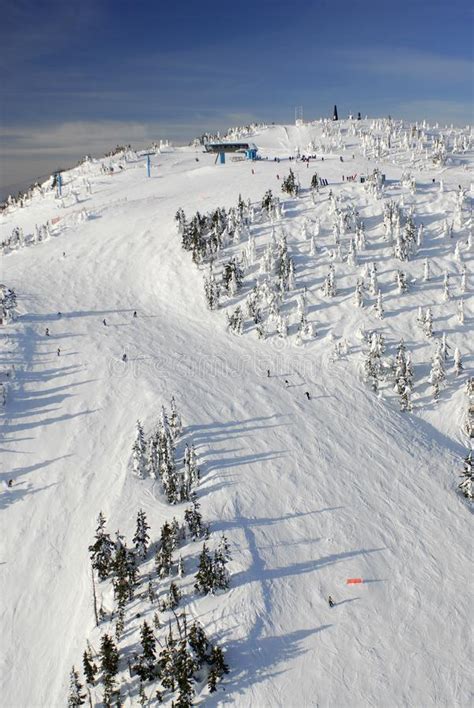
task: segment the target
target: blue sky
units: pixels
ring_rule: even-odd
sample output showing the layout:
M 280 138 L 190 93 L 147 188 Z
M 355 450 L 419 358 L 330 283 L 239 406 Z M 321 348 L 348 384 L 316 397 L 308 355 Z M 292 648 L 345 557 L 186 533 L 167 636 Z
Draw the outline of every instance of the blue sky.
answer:
M 311 0 L 218 2 L 211 0 L 165 3 L 159 0 L 82 0 L 78 2 L 51 0 L 11 0 L 3 4 L 0 31 L 0 65 L 2 80 L 0 111 L 0 186 L 46 173 L 57 166 L 70 164 L 85 152 L 99 153 L 121 141 L 141 144 L 163 137 L 185 142 L 198 133 L 254 120 L 292 122 L 296 105 L 303 105 L 305 119 L 328 115 L 336 102 L 341 115 L 360 110 L 364 114 L 435 120 L 458 124 L 472 123 L 473 97 L 473 11 L 468 0 L 401 0 L 390 2 L 383 0 Z

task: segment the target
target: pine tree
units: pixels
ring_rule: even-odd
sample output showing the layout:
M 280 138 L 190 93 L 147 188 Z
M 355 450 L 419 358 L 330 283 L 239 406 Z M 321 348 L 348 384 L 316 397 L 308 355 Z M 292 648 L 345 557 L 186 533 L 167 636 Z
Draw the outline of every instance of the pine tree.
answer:
M 91 555 L 92 566 L 98 573 L 99 579 L 103 580 L 108 577 L 114 545 L 109 535 L 105 531 L 105 527 L 106 521 L 104 516 L 101 511 L 98 518 L 98 525 L 96 530 L 95 543 L 88 547 Z
M 214 586 L 213 583 L 213 570 L 212 559 L 208 551 L 206 544 L 204 542 L 202 551 L 199 558 L 198 570 L 194 587 L 197 593 L 206 594 L 212 592 Z
M 118 539 L 116 550 L 112 565 L 114 576 L 113 580 L 114 596 L 117 601 L 119 608 L 123 608 L 128 600 L 133 599 L 134 587 L 137 582 L 137 569 L 135 553 Z
M 212 591 L 215 589 L 222 589 L 224 590 L 229 588 L 229 575 L 226 566 L 231 557 L 230 552 L 229 545 L 225 536 L 223 535 L 218 547 L 215 552 L 214 555 L 212 567 L 212 582 L 213 586 Z
M 182 432 L 182 422 L 180 414 L 178 413 L 174 396 L 172 396 L 170 403 L 171 412 L 170 421 L 170 427 L 172 434 L 173 440 L 176 440 Z
M 454 370 L 457 377 L 463 370 L 462 359 L 462 357 L 459 348 L 455 348 L 454 355 Z
M 159 660 L 159 670 L 162 684 L 164 688 L 174 692 L 176 683 L 175 673 L 176 655 L 176 641 L 173 635 L 171 625 L 166 639 L 164 648 L 160 651 Z
M 203 628 L 195 620 L 190 629 L 188 635 L 188 642 L 198 661 L 201 664 L 208 659 L 208 653 L 210 645 Z
M 222 650 L 218 647 L 213 647 L 212 649 L 210 661 L 211 667 L 208 678 L 208 688 L 211 694 L 217 690 L 217 682 L 221 679 L 223 675 L 229 673 L 229 669 L 224 659 Z
M 146 477 L 147 471 L 146 449 L 146 445 L 144 433 L 141 423 L 137 420 L 136 439 L 132 447 L 133 465 L 134 473 L 140 478 Z
M 185 522 L 187 526 L 192 540 L 194 541 L 206 535 L 208 531 L 207 527 L 203 523 L 201 514 L 199 511 L 199 504 L 195 496 L 192 500 L 192 507 L 189 507 L 185 510 L 184 515 Z
M 373 308 L 376 314 L 379 318 L 379 319 L 383 319 L 384 315 L 384 311 L 381 290 L 379 290 L 377 294 L 377 297 L 376 302 Z
M 91 652 L 88 647 L 83 654 L 83 667 L 84 675 L 86 679 L 86 683 L 92 686 L 94 685 L 96 675 L 98 670 L 96 664 L 93 662 Z
M 171 528 L 167 521 L 166 521 L 161 530 L 161 534 L 160 545 L 155 556 L 155 562 L 157 573 L 160 578 L 166 577 L 170 574 L 172 562 L 172 556 L 173 544 Z
M 443 297 L 446 302 L 450 299 L 449 280 L 449 274 L 445 272 L 444 276 L 443 285 L 444 290 Z
M 440 384 L 445 380 L 444 363 L 444 359 L 441 348 L 438 342 L 435 353 L 432 360 L 432 364 L 429 381 L 433 388 L 433 395 L 435 400 L 439 400 Z
M 363 297 L 363 288 L 364 290 L 363 280 L 358 279 L 357 281 L 355 290 L 354 295 L 354 302 L 357 307 L 361 308 L 364 306 Z
M 137 514 L 136 531 L 132 541 L 135 547 L 135 550 L 138 556 L 144 559 L 146 556 L 150 538 L 148 532 L 150 528 L 147 522 L 146 515 L 144 511 L 140 509 Z
M 151 681 L 155 679 L 157 674 L 156 641 L 152 630 L 146 621 L 144 621 L 140 630 L 140 639 L 142 647 L 142 653 L 139 655 L 138 660 L 134 667 L 135 672 L 139 675 L 141 681 Z
M 425 258 L 424 263 L 424 272 L 423 279 L 426 283 L 427 282 L 430 280 L 430 271 L 429 262 L 428 258 Z
M 459 485 L 459 488 L 465 497 L 471 501 L 474 500 L 474 475 L 473 454 L 471 449 L 467 454 L 464 460 L 464 467 L 463 472 L 461 476 L 461 481 Z
M 227 314 L 228 324 L 229 329 L 236 334 L 241 335 L 243 334 L 244 321 L 243 320 L 243 314 L 240 306 L 237 306 L 232 314 L 230 315 Z
M 425 335 L 430 339 L 433 335 L 433 318 L 431 308 L 428 307 L 425 313 L 423 327 Z
M 168 594 L 166 601 L 166 608 L 170 610 L 176 609 L 179 605 L 181 598 L 181 593 L 178 587 L 175 582 L 171 582 Z
M 113 640 L 108 634 L 104 634 L 101 639 L 100 656 L 104 687 L 104 702 L 109 706 L 113 697 L 115 686 L 115 678 L 118 672 L 119 654 L 116 646 Z
M 194 673 L 198 667 L 188 651 L 185 639 L 180 641 L 176 654 L 175 663 L 175 673 L 178 692 L 178 697 L 175 704 L 177 708 L 191 708 L 193 697 L 195 693 L 192 683 Z
M 74 708 L 77 706 L 83 705 L 85 702 L 85 694 L 81 693 L 83 687 L 79 680 L 79 675 L 74 666 L 73 665 L 70 675 L 70 679 L 68 699 L 68 708 Z

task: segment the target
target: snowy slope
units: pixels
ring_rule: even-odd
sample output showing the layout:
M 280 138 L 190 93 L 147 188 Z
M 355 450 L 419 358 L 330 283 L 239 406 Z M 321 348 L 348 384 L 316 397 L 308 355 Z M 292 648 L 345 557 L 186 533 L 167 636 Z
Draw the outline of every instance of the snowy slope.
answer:
M 456 491 L 466 441 L 461 431 L 466 373 L 457 379 L 450 373 L 439 404 L 433 405 L 426 382 L 433 345 L 419 334 L 415 321 L 418 305 L 433 306 L 436 330 L 447 332 L 451 347 L 461 348 L 465 370 L 472 364 L 472 303 L 465 294 L 465 326 L 456 321 L 459 267 L 441 233 L 442 220 L 452 213 L 456 185 L 470 186 L 470 174 L 462 167 L 411 169 L 418 183 L 417 195 L 407 197 L 426 227 L 424 252 L 402 267 L 418 281 L 406 295 L 398 295 L 392 282 L 397 263 L 382 246 L 381 205 L 358 184 L 341 182 L 342 173 L 366 172 L 367 162 L 353 137 L 342 164 L 337 154 L 313 165 L 291 164 L 306 189 L 315 168 L 343 198 L 355 200 L 368 226 L 367 260 L 379 257 L 386 317 L 380 324 L 368 308 L 356 309 L 351 299 L 359 268 L 339 267 L 338 298 L 327 302 L 318 290 L 328 267 L 327 191 L 313 205 L 306 191 L 298 201 L 287 200 L 285 224 L 296 261 L 299 288 L 306 286 L 318 337 L 299 349 L 293 339 L 258 341 L 252 331 L 239 338 L 227 333 L 224 313 L 206 310 L 201 273 L 181 247 L 173 217 L 180 206 L 187 214 L 235 204 L 239 194 L 257 203 L 270 186 L 277 194 L 289 163 L 268 161 L 214 165 L 214 157 L 186 147 L 154 157 L 152 179 L 147 179 L 142 158 L 110 177 L 88 168 L 93 194 L 85 193 L 80 167 L 65 178 L 75 181 L 80 203 L 61 208 L 52 194 L 0 216 L 1 239 L 16 225 L 31 233 L 36 225 L 61 215 L 55 235 L 45 242 L 2 256 L 1 281 L 18 291 L 21 317 L 2 331 L 2 359 L 16 364 L 2 428 L 2 480 L 14 479 L 14 486 L 1 492 L 2 704 L 21 707 L 65 705 L 69 667 L 80 662 L 86 639 L 94 634 L 88 553 L 99 511 L 128 537 L 133 533 L 137 508 L 146 510 L 155 538 L 163 521 L 177 512 L 164 503 L 155 482 L 133 479 L 128 468 L 136 418 L 150 425 L 174 393 L 198 455 L 203 477 L 199 492 L 203 515 L 214 531 L 227 533 L 233 551 L 231 589 L 223 596 L 190 601 L 188 609 L 226 649 L 231 672 L 206 705 L 273 706 L 469 706 L 468 666 L 473 641 L 469 626 L 469 588 L 472 577 L 469 508 Z M 359 327 L 382 329 L 392 348 L 403 337 L 414 356 L 416 375 L 415 413 L 402 413 L 390 391 L 377 398 L 361 380 Z M 274 126 L 253 138 L 265 155 L 283 157 L 319 138 L 321 127 Z M 322 218 L 321 248 L 313 258 L 300 232 L 303 216 Z M 397 164 L 376 161 L 388 175 L 391 199 L 403 193 L 398 181 L 408 158 L 402 154 Z M 346 337 L 351 348 L 348 356 L 332 363 L 333 337 Z M 453 301 L 442 302 L 442 274 L 446 268 L 452 275 Z M 430 256 L 435 278 L 422 285 L 422 259 Z M 269 225 L 256 228 L 258 249 L 269 240 Z M 353 589 L 344 583 L 352 576 L 367 581 Z M 80 209 L 89 211 L 89 219 L 75 224 Z M 444 193 L 430 181 L 443 175 Z M 338 604 L 332 610 L 326 605 L 329 592 Z M 466 266 L 473 260 L 463 245 Z M 455 236 L 467 241 L 466 229 Z

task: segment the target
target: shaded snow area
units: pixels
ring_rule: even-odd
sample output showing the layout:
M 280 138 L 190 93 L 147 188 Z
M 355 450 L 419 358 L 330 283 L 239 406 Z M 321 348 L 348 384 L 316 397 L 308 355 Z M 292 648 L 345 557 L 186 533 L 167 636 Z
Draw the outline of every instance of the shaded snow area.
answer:
M 71 705 L 70 672 L 74 664 L 85 705 L 112 705 L 165 705 L 248 706 L 254 708 L 467 707 L 470 703 L 472 551 L 469 501 L 458 488 L 469 447 L 469 386 L 473 357 L 471 132 L 365 120 L 255 128 L 250 136 L 263 159 L 253 162 L 227 159 L 223 166 L 200 147 L 166 148 L 151 156 L 151 177 L 147 178 L 145 157 L 131 151 L 88 162 L 64 173 L 61 198 L 48 182 L 21 205 L 12 203 L 0 216 L 1 282 L 17 295 L 4 306 L 0 348 L 3 390 L 1 519 L 1 705 L 27 708 Z M 113 544 L 102 581 L 90 564 L 100 511 Z M 219 581 L 209 594 L 195 580 L 204 543 Z M 151 542 L 143 554 L 133 553 L 138 510 L 145 512 Z M 149 628 L 152 657 L 141 682 L 143 623 Z M 194 536 L 184 521 L 195 499 L 204 527 Z M 220 223 L 211 230 L 209 217 L 196 234 L 194 214 L 208 215 L 221 206 Z M 191 628 L 203 630 L 210 643 L 201 654 L 190 642 Z M 163 527 L 176 518 L 167 569 Z M 280 188 L 291 167 L 300 190 L 293 196 Z M 120 548 L 125 562 L 136 566 L 135 581 L 119 570 Z M 88 683 L 83 668 L 84 650 L 97 671 Z M 118 660 L 104 658 L 108 639 L 118 649 Z M 209 309 L 204 282 L 215 287 L 214 309 Z M 171 582 L 181 596 L 170 609 Z M 263 210 L 261 201 L 269 188 L 273 198 Z M 287 159 L 298 152 L 315 160 Z

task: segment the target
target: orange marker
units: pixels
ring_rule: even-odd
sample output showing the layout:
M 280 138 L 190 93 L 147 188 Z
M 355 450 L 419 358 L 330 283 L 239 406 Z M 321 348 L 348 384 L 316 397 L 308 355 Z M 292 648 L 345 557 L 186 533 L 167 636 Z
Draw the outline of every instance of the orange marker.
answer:
M 360 584 L 364 582 L 362 578 L 349 578 L 346 580 L 346 584 Z

